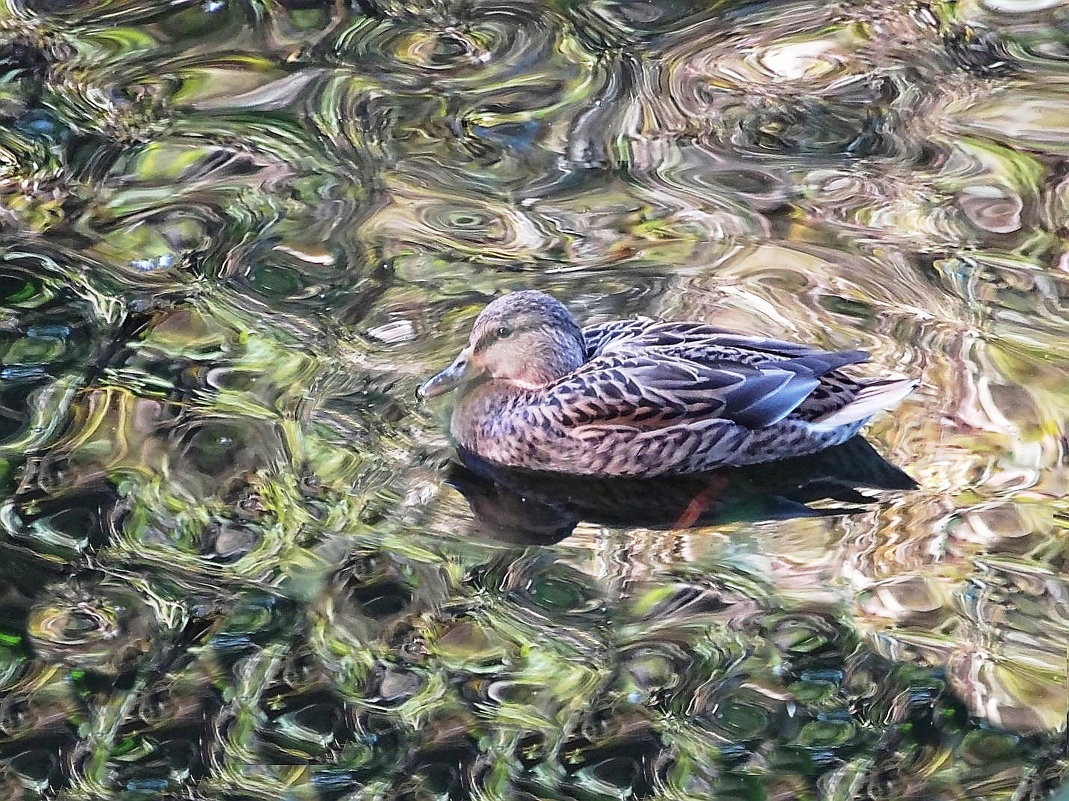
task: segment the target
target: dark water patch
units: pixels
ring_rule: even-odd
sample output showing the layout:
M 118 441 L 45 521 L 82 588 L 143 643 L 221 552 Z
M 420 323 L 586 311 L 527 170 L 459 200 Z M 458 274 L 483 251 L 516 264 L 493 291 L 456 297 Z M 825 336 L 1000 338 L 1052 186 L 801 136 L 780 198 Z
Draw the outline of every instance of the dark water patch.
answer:
M 1066 718 L 1065 449 L 1067 130 L 1064 13 L 1055 3 L 1001 0 L 937 5 L 645 2 L 178 2 L 22 0 L 0 10 L 0 682 L 0 795 L 6 798 L 669 798 L 1047 798 L 1062 780 Z M 584 324 L 637 315 L 700 320 L 746 333 L 872 353 L 868 374 L 919 377 L 922 389 L 865 431 L 873 447 L 831 468 L 817 460 L 704 479 L 618 484 L 496 475 L 456 467 L 438 408 L 417 403 L 413 390 L 457 353 L 479 308 L 502 293 L 531 287 L 556 293 Z

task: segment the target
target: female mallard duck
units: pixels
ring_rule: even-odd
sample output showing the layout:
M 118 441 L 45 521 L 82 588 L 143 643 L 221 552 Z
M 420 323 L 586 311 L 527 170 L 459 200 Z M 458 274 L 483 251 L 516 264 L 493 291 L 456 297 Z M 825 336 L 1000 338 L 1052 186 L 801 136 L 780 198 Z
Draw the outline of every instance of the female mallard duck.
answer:
M 477 318 L 467 345 L 449 366 L 420 387 L 421 397 L 433 397 L 459 387 L 463 390 L 451 417 L 451 432 L 458 445 L 491 462 L 514 467 L 589 475 L 649 476 L 700 472 L 727 465 L 745 465 L 811 453 L 848 440 L 873 415 L 897 402 L 917 386 L 911 379 L 856 381 L 838 371 L 845 365 L 868 361 L 864 351 L 828 352 L 801 345 L 734 334 L 697 322 L 614 321 L 581 329 L 563 304 L 539 291 L 520 291 L 492 301 Z

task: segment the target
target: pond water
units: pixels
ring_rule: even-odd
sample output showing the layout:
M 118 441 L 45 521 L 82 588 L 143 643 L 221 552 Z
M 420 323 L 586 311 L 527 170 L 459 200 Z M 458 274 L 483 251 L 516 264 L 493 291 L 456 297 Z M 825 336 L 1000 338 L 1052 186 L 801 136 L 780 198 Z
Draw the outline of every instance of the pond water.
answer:
M 0 752 L 2 798 L 361 799 L 1045 799 L 1065 771 L 1069 622 L 1066 438 L 1069 381 L 1069 4 L 1055 0 L 891 2 L 699 2 L 695 0 L 197 0 L 0 0 Z M 506 486 L 454 462 L 441 405 L 418 403 L 413 390 L 457 353 L 478 310 L 499 293 L 530 287 L 553 292 L 585 323 L 635 315 L 708 321 L 738 331 L 872 353 L 868 374 L 917 376 L 923 385 L 845 454 L 719 477 L 711 485 Z

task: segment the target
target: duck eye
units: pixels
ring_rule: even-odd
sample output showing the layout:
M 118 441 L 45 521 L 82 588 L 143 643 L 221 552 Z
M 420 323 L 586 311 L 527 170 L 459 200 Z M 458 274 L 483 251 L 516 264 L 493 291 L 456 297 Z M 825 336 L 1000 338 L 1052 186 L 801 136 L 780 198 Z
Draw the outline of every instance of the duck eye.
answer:
M 502 326 L 496 329 L 495 334 L 497 338 L 504 338 L 509 336 L 513 332 L 508 327 Z

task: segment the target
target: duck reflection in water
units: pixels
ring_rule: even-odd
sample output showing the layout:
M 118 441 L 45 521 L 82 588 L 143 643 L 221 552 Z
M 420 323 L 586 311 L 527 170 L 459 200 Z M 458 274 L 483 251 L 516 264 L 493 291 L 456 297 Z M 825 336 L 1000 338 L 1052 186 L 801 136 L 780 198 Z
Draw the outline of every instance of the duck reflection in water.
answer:
M 652 478 L 576 476 L 503 467 L 484 460 L 469 451 L 458 449 L 461 464 L 453 463 L 447 482 L 464 496 L 473 511 L 481 533 L 489 537 L 518 544 L 552 544 L 567 538 L 581 521 L 610 526 L 676 529 L 736 523 L 856 513 L 875 500 L 858 489 L 909 490 L 917 484 L 904 472 L 881 456 L 859 435 L 842 444 L 811 455 L 766 464 L 721 469 L 705 473 Z M 833 505 L 809 506 L 822 500 Z

